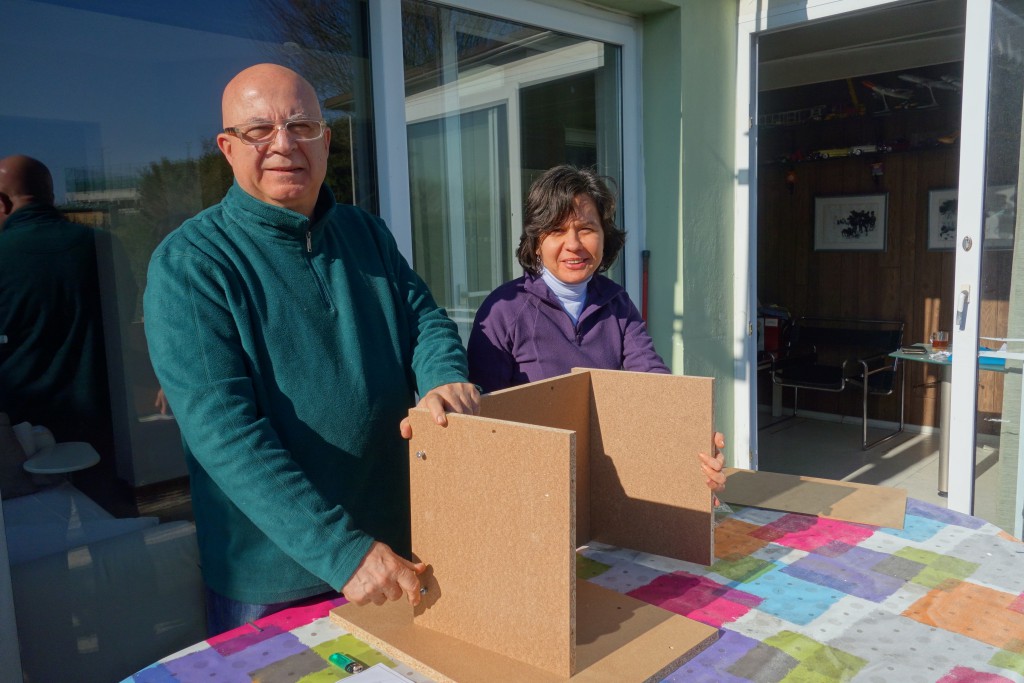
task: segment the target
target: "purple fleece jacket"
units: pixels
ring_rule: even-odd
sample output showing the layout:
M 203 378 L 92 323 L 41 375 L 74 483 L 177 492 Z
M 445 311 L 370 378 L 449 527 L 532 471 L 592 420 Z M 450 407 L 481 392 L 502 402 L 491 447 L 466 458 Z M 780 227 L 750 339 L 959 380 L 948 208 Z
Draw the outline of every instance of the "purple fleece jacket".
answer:
M 623 370 L 669 374 L 669 369 L 655 350 L 643 320 L 624 289 L 606 277 L 595 274 L 588 286 L 586 303 L 576 326 L 540 276 L 528 274 L 495 288 L 478 310 L 468 344 L 469 376 L 485 393 L 571 372 L 572 367 Z

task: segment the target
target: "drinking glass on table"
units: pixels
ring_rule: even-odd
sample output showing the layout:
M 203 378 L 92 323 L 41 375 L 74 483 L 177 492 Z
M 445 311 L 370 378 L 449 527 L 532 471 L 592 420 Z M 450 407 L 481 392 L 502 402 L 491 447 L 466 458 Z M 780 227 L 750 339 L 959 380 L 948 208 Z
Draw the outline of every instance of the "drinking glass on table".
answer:
M 932 350 L 934 352 L 939 352 L 948 351 L 950 340 L 950 333 L 946 331 L 937 331 L 932 333 L 930 339 Z

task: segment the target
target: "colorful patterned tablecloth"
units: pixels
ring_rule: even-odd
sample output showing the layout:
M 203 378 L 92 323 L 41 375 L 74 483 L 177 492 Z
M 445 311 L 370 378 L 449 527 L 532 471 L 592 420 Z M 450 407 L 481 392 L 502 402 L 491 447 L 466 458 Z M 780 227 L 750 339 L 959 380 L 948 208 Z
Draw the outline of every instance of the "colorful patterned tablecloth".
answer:
M 1024 681 L 1024 545 L 985 521 L 910 499 L 903 531 L 754 508 L 724 509 L 716 515 L 715 564 L 707 567 L 593 543 L 578 555 L 578 574 L 585 579 L 721 629 L 719 640 L 664 680 L 681 683 L 823 683 L 827 681 L 981 683 Z M 133 683 L 333 683 L 349 676 L 327 661 L 332 652 L 347 652 L 369 665 L 382 662 L 418 683 L 430 680 L 373 650 L 329 620 L 328 611 L 344 601 L 339 599 L 280 613 L 185 649 L 127 679 Z

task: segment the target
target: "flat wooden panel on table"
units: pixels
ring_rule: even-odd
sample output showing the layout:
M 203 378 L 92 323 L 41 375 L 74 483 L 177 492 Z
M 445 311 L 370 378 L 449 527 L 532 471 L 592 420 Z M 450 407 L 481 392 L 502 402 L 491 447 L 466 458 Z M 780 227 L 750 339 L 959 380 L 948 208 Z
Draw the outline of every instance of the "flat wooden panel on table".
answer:
M 571 676 L 561 676 L 413 623 L 411 608 L 404 602 L 392 602 L 380 607 L 346 604 L 331 610 L 331 618 L 356 636 L 392 658 L 402 661 L 439 683 L 492 683 L 496 681 L 514 681 L 518 683 L 653 683 L 661 680 L 718 639 L 718 629 L 580 579 L 577 583 L 579 629 L 577 649 L 577 673 Z
M 906 510 L 906 490 L 888 487 L 762 471 L 725 468 L 728 478 L 726 489 L 719 495 L 725 502 L 810 515 L 851 522 L 898 529 L 903 529 Z

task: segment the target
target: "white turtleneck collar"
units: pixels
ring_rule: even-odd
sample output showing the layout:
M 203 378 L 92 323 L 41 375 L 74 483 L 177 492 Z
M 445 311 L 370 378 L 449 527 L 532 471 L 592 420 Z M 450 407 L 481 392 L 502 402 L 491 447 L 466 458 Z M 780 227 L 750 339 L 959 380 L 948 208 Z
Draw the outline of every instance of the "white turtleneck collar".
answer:
M 578 322 L 579 317 L 582 312 L 586 302 L 587 287 L 591 279 L 592 275 L 582 282 L 575 284 L 567 284 L 556 278 L 546 267 L 541 266 L 541 277 L 560 302 L 563 308 L 569 315 L 574 325 Z

